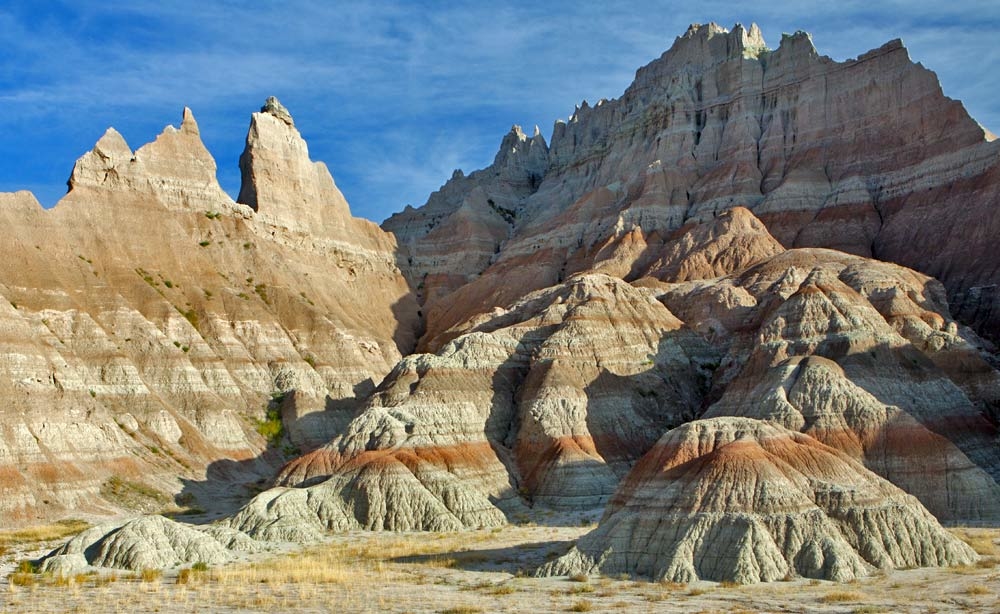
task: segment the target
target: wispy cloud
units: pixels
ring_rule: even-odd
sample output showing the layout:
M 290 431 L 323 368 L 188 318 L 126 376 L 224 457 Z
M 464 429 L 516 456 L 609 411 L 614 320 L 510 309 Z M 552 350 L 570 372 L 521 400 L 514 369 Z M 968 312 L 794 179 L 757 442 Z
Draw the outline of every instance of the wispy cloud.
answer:
M 356 213 L 379 220 L 408 203 L 419 204 L 458 167 L 469 171 L 490 163 L 500 139 L 512 123 L 539 124 L 546 133 L 555 119 L 568 116 L 577 102 L 621 95 L 637 68 L 660 55 L 691 22 L 759 23 L 774 45 L 785 31 L 810 30 L 820 51 L 837 59 L 853 57 L 892 38 L 903 37 L 913 57 L 939 73 L 946 93 L 962 100 L 984 125 L 1000 128 L 1000 93 L 990 74 L 1000 58 L 994 42 L 1000 19 L 998 2 L 973 0 L 942 5 L 925 1 L 786 2 L 777 7 L 718 1 L 679 4 L 665 0 L 599 4 L 574 2 L 453 3 L 378 1 L 365 3 L 263 2 L 251 6 L 232 0 L 133 0 L 125 6 L 93 1 L 36 3 L 13 0 L 0 8 L 0 33 L 6 49 L 0 61 L 0 152 L 8 162 L 0 170 L 0 190 L 34 185 L 42 202 L 52 203 L 60 195 L 73 160 L 92 145 L 108 125 L 115 125 L 135 148 L 152 139 L 166 123 L 177 123 L 182 105 L 194 108 L 207 145 L 218 160 L 222 185 L 234 194 L 238 188 L 238 158 L 249 116 L 268 94 L 278 95 L 293 113 L 316 159 L 326 160 Z

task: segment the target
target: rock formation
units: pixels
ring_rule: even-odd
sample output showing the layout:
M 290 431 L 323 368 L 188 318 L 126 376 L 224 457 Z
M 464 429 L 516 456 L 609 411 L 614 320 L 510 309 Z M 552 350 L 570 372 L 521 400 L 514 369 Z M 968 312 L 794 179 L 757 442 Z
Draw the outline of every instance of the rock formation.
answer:
M 351 218 L 341 197 L 308 158 L 297 131 L 268 112 L 254 115 L 245 162 L 264 213 L 235 203 L 217 186 L 214 161 L 202 145 L 193 115 L 185 108 L 181 129 L 167 128 L 154 142 L 133 152 L 113 128 L 74 166 L 68 194 L 53 209 L 45 210 L 27 192 L 0 196 L 0 257 L 6 263 L 0 275 L 0 392 L 0 512 L 8 523 L 62 515 L 71 510 L 106 512 L 121 508 L 128 496 L 111 496 L 112 485 L 132 484 L 126 490 L 158 493 L 140 509 L 170 506 L 174 494 L 196 501 L 199 482 L 212 489 L 271 475 L 282 454 L 255 460 L 268 444 L 254 428 L 272 394 L 289 393 L 283 408 L 286 435 L 276 447 L 309 449 L 328 441 L 363 396 L 413 347 L 417 306 L 395 264 L 395 241 L 370 222 Z M 200 506 L 226 498 L 216 490 Z M 298 170 L 297 182 L 288 183 L 288 169 Z M 318 179 L 306 182 L 309 168 Z
M 440 347 L 434 336 L 493 304 L 476 300 L 511 284 L 529 291 L 556 283 L 567 267 L 585 271 L 604 245 L 626 236 L 632 244 L 666 237 L 687 223 L 702 221 L 738 204 L 751 209 L 785 247 L 824 247 L 895 262 L 940 278 L 958 315 L 992 339 L 1000 329 L 997 286 L 1000 274 L 991 246 L 1000 224 L 992 210 L 1000 188 L 1000 143 L 967 115 L 960 103 L 944 97 L 934 74 L 911 60 L 898 39 L 849 61 L 837 62 L 818 54 L 805 32 L 783 36 L 777 49 L 769 50 L 758 27 L 725 29 L 713 24 L 692 26 L 663 56 L 637 71 L 635 80 L 619 99 L 578 106 L 568 122 L 556 122 L 548 150 L 539 136 L 529 142 L 506 136 L 496 162 L 485 170 L 455 176 L 420 209 L 409 209 L 386 220 L 382 227 L 396 233 L 409 255 L 400 262 L 411 280 L 423 281 L 427 332 L 424 348 Z M 459 267 L 442 271 L 451 261 L 440 254 L 438 229 L 467 225 L 471 207 L 483 212 L 466 241 L 452 233 L 446 253 L 466 255 Z M 508 238 L 486 223 L 489 210 L 481 203 L 491 203 L 510 225 Z M 505 178 L 497 166 L 514 141 L 521 160 Z M 459 282 L 450 273 L 472 282 L 453 295 Z M 520 296 L 499 295 L 508 305 Z M 487 258 L 490 242 L 498 252 Z M 502 231 L 498 215 L 490 222 Z
M 288 517 L 311 519 L 304 524 L 313 530 L 350 528 L 447 530 L 505 523 L 504 511 L 520 509 L 520 496 L 539 506 L 575 509 L 594 507 L 606 501 L 635 460 L 654 443 L 660 432 L 695 417 L 709 379 L 704 366 L 719 357 L 646 292 L 606 275 L 586 275 L 530 295 L 509 310 L 485 317 L 435 355 L 413 355 L 403 360 L 384 381 L 366 407 L 332 443 L 287 465 L 278 484 L 297 487 L 260 494 L 230 524 L 259 538 L 296 536 Z
M 192 116 L 135 152 L 112 130 L 76 163 L 64 201 L 45 212 L 29 194 L 0 195 L 4 267 L 0 286 L 0 456 L 0 511 L 15 521 L 79 509 L 103 511 L 162 508 L 152 490 L 197 496 L 197 481 L 217 499 L 222 484 L 278 476 L 222 525 L 202 530 L 155 517 L 88 531 L 46 560 L 49 568 L 168 566 L 225 557 L 260 540 L 313 540 L 329 530 L 447 530 L 496 525 L 540 509 L 592 509 L 611 501 L 600 526 L 545 573 L 631 573 L 673 580 L 770 581 L 793 575 L 846 581 L 879 568 L 970 563 L 976 555 L 942 530 L 931 514 L 952 523 L 1000 520 L 1000 374 L 993 341 L 1000 339 L 992 237 L 997 235 L 998 143 L 942 93 L 933 74 L 910 61 L 898 40 L 845 63 L 820 56 L 801 32 L 769 51 L 758 29 L 694 25 L 660 58 L 642 69 L 620 99 L 580 105 L 568 122 L 556 123 L 550 143 L 514 125 L 489 168 L 451 178 L 424 206 L 391 216 L 383 228 L 352 217 L 326 166 L 313 162 L 289 112 L 274 98 L 253 115 L 240 165 L 244 182 L 236 203 L 221 192 Z
M 43 559 L 41 567 L 42 571 L 65 575 L 81 572 L 89 566 L 141 571 L 148 569 L 162 569 L 198 563 L 217 565 L 233 561 L 236 553 L 259 552 L 262 546 L 242 533 L 216 525 L 200 527 L 175 522 L 161 516 L 145 516 L 127 522 L 96 526 L 81 533 Z
M 938 517 L 954 521 L 977 521 L 999 517 L 998 460 L 994 429 L 986 418 L 1000 397 L 1000 376 L 983 357 L 982 342 L 970 330 L 961 331 L 949 315 L 943 289 L 936 281 L 901 267 L 828 250 L 802 249 L 779 253 L 739 274 L 717 279 L 659 286 L 662 300 L 690 326 L 726 349 L 713 383 L 720 400 L 707 410 L 706 416 L 738 415 L 778 421 L 786 427 L 804 431 L 866 463 L 868 467 L 915 496 Z
M 743 418 L 717 418 L 690 422 L 667 433 L 626 478 L 596 529 L 582 538 L 570 552 L 541 570 L 542 575 L 563 575 L 577 573 L 634 574 L 672 582 L 707 580 L 746 583 L 773 581 L 795 576 L 847 582 L 873 569 L 969 564 L 978 558 L 971 548 L 949 533 L 911 497 L 851 459 L 809 437 L 766 422 Z

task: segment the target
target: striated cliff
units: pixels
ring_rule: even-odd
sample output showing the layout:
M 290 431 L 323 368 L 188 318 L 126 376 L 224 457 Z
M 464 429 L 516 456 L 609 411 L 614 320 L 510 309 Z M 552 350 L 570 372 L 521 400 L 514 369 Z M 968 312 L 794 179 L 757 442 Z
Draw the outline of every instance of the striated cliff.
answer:
M 663 56 L 637 71 L 635 80 L 619 99 L 580 105 L 567 122 L 556 122 L 548 148 L 540 135 L 528 140 L 516 126 L 505 138 L 494 165 L 466 176 L 459 172 L 421 207 L 396 214 L 383 223 L 408 251 L 401 262 L 410 279 L 421 281 L 428 322 L 423 347 L 433 349 L 443 343 L 437 335 L 491 302 L 517 300 L 511 288 L 538 289 L 600 261 L 608 245 L 637 244 L 654 249 L 685 223 L 704 221 L 737 204 L 751 210 L 784 247 L 826 247 L 901 264 L 936 277 L 945 284 L 955 314 L 993 339 L 1000 328 L 994 287 L 1000 280 L 991 240 L 1000 230 L 993 208 L 1000 195 L 1000 145 L 955 102 L 944 96 L 933 72 L 911 61 L 900 40 L 841 63 L 820 55 L 805 32 L 783 36 L 777 49 L 769 49 L 758 27 L 725 29 L 713 24 L 692 26 Z
M 675 581 L 771 581 L 798 576 L 844 581 L 884 568 L 973 563 L 977 556 L 937 523 L 992 523 L 1000 519 L 1000 390 L 994 296 L 998 146 L 896 41 L 845 63 L 821 57 L 803 32 L 786 37 L 771 51 L 756 27 L 726 30 L 712 24 L 691 27 L 616 100 L 581 105 L 568 122 L 557 122 L 550 141 L 514 126 L 488 168 L 454 176 L 420 208 L 399 212 L 379 227 L 352 217 L 326 166 L 313 162 L 289 112 L 274 98 L 253 116 L 240 165 L 244 181 L 236 203 L 220 190 L 192 114 L 135 153 L 113 129 L 76 163 L 66 198 L 47 212 L 25 193 L 0 197 L 8 239 L 0 247 L 8 263 L 0 280 L 0 383 L 5 394 L 0 459 L 4 513 L 23 519 L 74 509 L 150 509 L 156 501 L 135 501 L 144 488 L 195 497 L 252 481 L 264 489 L 219 525 L 196 528 L 154 516 L 90 529 L 47 557 L 46 568 L 176 566 L 262 548 L 258 540 L 313 540 L 332 530 L 446 531 L 492 526 L 548 510 L 606 509 L 599 527 L 539 574 L 628 573 Z
M 272 443 L 289 451 L 323 444 L 346 419 L 358 396 L 370 391 L 413 345 L 417 306 L 395 264 L 395 240 L 372 223 L 352 217 L 324 166 L 313 163 L 293 124 L 278 117 L 270 104 L 252 118 L 243 162 L 248 205 L 235 203 L 217 185 L 214 161 L 201 142 L 195 117 L 185 108 L 180 129 L 168 126 L 156 141 L 133 151 L 112 128 L 73 166 L 68 193 L 52 210 L 44 210 L 29 193 L 0 196 L 2 271 L 0 275 L 0 384 L 5 402 L 0 406 L 0 513 L 12 522 L 56 515 L 71 509 L 109 511 L 144 498 L 150 509 L 169 507 L 174 494 L 196 504 L 200 490 L 181 493 L 183 482 L 218 487 L 231 480 L 251 481 L 270 474 L 283 455 L 254 462 L 268 444 L 255 428 L 272 396 L 290 392 L 284 402 L 285 437 Z M 215 464 L 215 477 L 206 477 L 206 468 L 220 460 L 241 461 Z

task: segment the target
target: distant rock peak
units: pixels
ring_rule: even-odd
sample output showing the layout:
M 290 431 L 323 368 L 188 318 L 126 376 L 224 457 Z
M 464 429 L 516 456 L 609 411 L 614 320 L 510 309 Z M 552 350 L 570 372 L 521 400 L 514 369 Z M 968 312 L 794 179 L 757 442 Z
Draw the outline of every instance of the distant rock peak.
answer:
M 252 115 L 244 150 L 240 158 L 242 183 L 237 202 L 248 206 L 257 211 L 257 217 L 267 223 L 299 232 L 328 234 L 344 227 L 351 217 L 347 203 L 324 164 L 310 159 L 307 145 L 296 128 L 288 111 L 273 95 L 267 99 L 259 112 Z
M 133 152 L 121 134 L 113 128 L 108 128 L 92 149 L 77 160 L 68 182 L 70 193 L 66 196 L 70 200 L 94 200 L 92 195 L 84 195 L 78 190 L 138 196 L 137 203 L 150 195 L 171 210 L 209 210 L 232 207 L 232 201 L 222 190 L 217 181 L 215 161 L 201 140 L 199 127 L 190 108 L 184 107 L 180 129 L 168 124 L 153 142 L 144 145 Z
M 279 100 L 274 96 L 269 96 L 260 110 L 263 113 L 267 113 L 279 119 L 289 126 L 293 127 L 294 123 L 293 119 L 287 108 L 283 106 Z
M 200 136 L 200 132 L 199 127 L 190 108 L 185 106 L 183 110 L 182 121 L 180 129 L 180 132 L 193 135 Z

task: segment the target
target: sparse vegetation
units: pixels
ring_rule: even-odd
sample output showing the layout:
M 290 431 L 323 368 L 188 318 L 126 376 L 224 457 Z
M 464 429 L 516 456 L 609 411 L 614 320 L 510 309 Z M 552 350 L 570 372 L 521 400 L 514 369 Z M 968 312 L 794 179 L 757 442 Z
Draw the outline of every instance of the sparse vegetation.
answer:
M 985 595 L 993 593 L 989 588 L 983 585 L 979 584 L 974 584 L 967 587 L 965 592 L 970 595 Z
M 149 583 L 157 581 L 162 578 L 162 571 L 158 569 L 151 569 L 147 568 L 142 570 L 139 574 L 139 578 L 142 582 Z
M 823 596 L 820 600 L 824 603 L 836 603 L 862 601 L 865 597 L 859 593 L 848 591 L 833 591 Z
M 199 242 L 198 245 L 202 247 L 206 247 L 210 245 L 211 243 L 211 241 L 207 240 L 203 240 Z
M 977 554 L 984 556 L 993 556 L 999 554 L 997 545 L 994 541 L 993 534 L 985 530 L 969 528 L 956 528 L 951 531 L 958 537 L 968 544 Z
M 0 554 L 13 546 L 22 546 L 61 539 L 77 533 L 90 527 L 90 523 L 77 519 L 67 519 L 53 523 L 20 529 L 0 530 Z
M 592 611 L 594 606 L 592 602 L 588 600 L 582 600 L 576 602 L 568 608 L 568 611 L 575 612 L 587 612 Z
M 267 285 L 262 283 L 254 285 L 254 291 L 261 299 L 264 303 L 270 305 L 269 297 L 267 291 Z
M 122 504 L 131 507 L 143 502 L 150 502 L 159 505 L 165 505 L 169 503 L 169 498 L 162 492 L 143 483 L 128 480 L 118 475 L 113 475 L 102 484 L 100 492 L 104 497 Z
M 284 393 L 275 393 L 265 408 L 265 417 L 261 420 L 257 420 L 256 429 L 259 434 L 267 440 L 269 445 L 273 447 L 278 445 L 284 434 L 284 427 L 281 415 L 281 405 L 284 400 Z
M 221 217 L 221 213 L 216 211 L 206 211 L 205 214 L 206 218 L 210 219 L 211 220 L 216 220 L 220 218 Z
M 185 310 L 179 309 L 181 308 L 176 308 L 179 313 L 197 330 L 199 327 L 200 319 L 198 313 L 192 308 Z
M 157 287 L 158 283 L 150 273 L 145 270 L 141 268 L 136 268 L 135 271 L 147 284 L 155 289 Z

